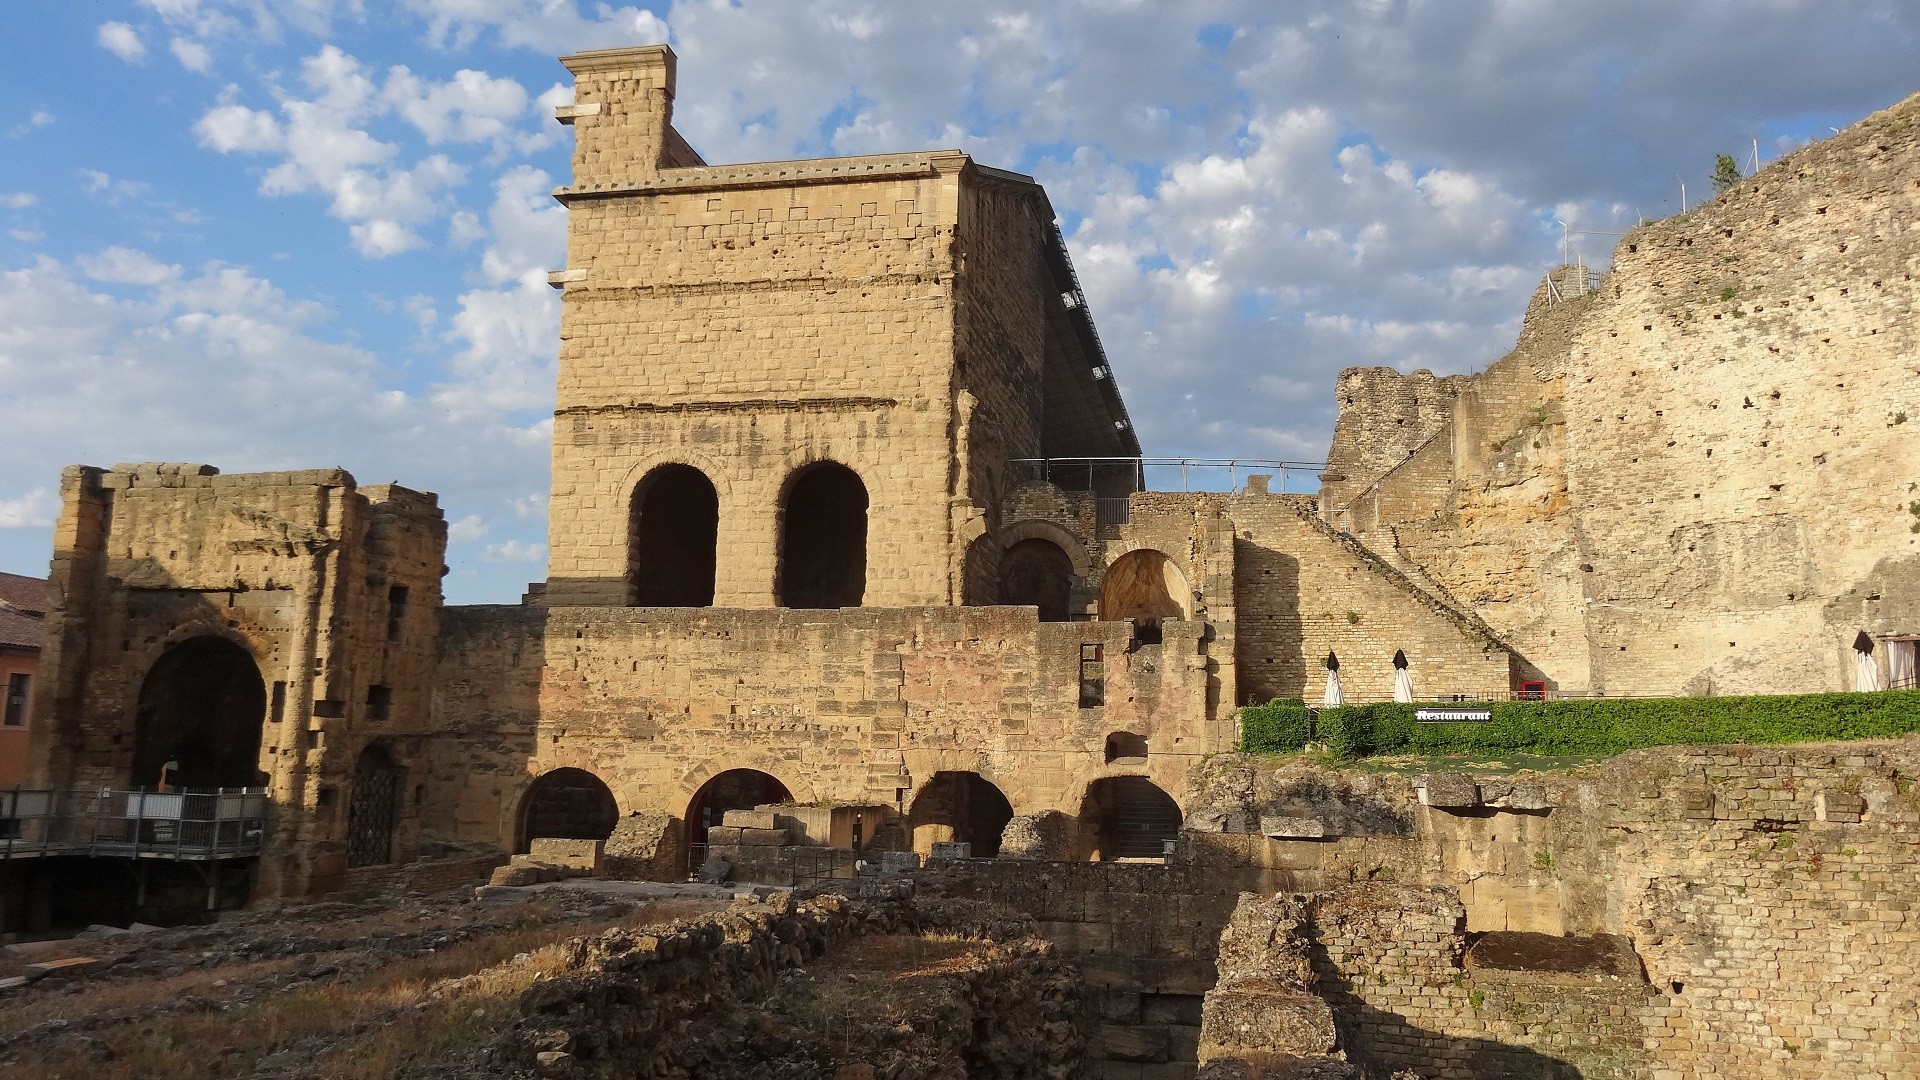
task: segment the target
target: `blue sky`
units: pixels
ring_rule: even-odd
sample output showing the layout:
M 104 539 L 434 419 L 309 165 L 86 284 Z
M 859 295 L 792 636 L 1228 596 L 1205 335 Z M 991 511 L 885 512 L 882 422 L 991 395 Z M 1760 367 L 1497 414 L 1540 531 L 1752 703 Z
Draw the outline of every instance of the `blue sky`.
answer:
M 1332 375 L 1354 363 L 1465 372 L 1510 347 L 1524 301 L 1572 221 L 1588 261 L 1604 262 L 1612 231 L 1678 210 L 1680 182 L 1702 194 L 1715 152 L 1768 159 L 1920 89 L 1920 8 L 1901 0 L 1549 3 L 1528 0 L 979 4 L 694 2 L 647 8 L 566 0 L 117 0 L 16 3 L 0 12 L 0 570 L 44 574 L 62 464 L 202 460 L 230 471 L 343 464 L 364 482 L 392 480 L 438 492 L 452 525 L 447 592 L 455 602 L 508 601 L 544 573 L 545 505 L 557 302 L 543 275 L 564 262 L 563 215 L 545 193 L 565 178 L 569 135 L 550 116 L 570 96 L 557 53 L 669 39 L 681 56 L 677 125 L 712 162 L 949 146 L 1040 177 L 1061 214 L 1097 322 L 1149 453 L 1319 458 L 1332 427 Z

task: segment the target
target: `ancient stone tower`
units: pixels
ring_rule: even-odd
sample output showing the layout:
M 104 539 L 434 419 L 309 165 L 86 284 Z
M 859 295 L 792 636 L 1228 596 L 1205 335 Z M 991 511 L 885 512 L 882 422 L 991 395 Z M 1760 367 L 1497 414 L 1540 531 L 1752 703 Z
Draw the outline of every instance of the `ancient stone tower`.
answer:
M 991 528 L 1011 458 L 1137 454 L 1139 448 L 1098 351 L 1044 192 L 1030 178 L 981 166 L 963 153 L 945 151 L 708 167 L 671 126 L 676 58 L 666 46 L 588 52 L 563 59 L 576 78 L 576 104 L 562 111 L 577 133 L 573 184 L 556 192 L 569 213 L 569 266 L 553 276 L 565 293 L 554 443 L 549 604 L 822 608 L 961 604 L 967 597 L 967 546 Z

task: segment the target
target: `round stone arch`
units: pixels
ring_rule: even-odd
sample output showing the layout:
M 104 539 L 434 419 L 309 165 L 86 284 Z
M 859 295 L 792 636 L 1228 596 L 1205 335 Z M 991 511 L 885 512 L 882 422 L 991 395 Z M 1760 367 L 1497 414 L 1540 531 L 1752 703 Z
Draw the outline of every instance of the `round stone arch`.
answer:
M 1001 554 L 1021 541 L 1032 539 L 1046 540 L 1058 546 L 1069 558 L 1076 578 L 1091 581 L 1095 576 L 1093 565 L 1080 539 L 1068 529 L 1052 521 L 1029 518 L 1005 526 L 996 533 L 995 538 Z
M 670 787 L 655 789 L 663 798 L 654 801 L 653 808 L 679 818 L 693 799 L 708 782 L 722 773 L 742 769 L 764 773 L 780 781 L 798 805 L 818 801 L 817 791 L 804 772 L 808 765 L 803 761 L 756 752 L 733 754 L 720 754 L 702 760 L 688 770 Z
M 676 447 L 644 455 L 636 459 L 622 477 L 616 492 L 622 507 L 627 507 L 638 485 L 654 470 L 662 466 L 677 464 L 689 466 L 702 472 L 713 486 L 720 501 L 721 514 L 724 519 L 728 510 L 731 496 L 730 479 L 723 469 L 722 463 L 706 454 L 686 448 Z
M 607 778 L 613 774 L 603 767 L 607 764 L 584 753 L 572 752 L 526 762 L 524 771 L 515 775 L 513 782 L 503 793 L 497 819 L 497 835 L 502 850 L 511 851 L 520 838 L 522 815 L 529 793 L 541 777 L 563 768 L 571 768 L 590 773 L 601 779 L 612 793 L 619 816 L 624 817 L 635 811 L 637 804 L 625 785 L 617 784 Z
M 1137 639 L 1157 642 L 1163 620 L 1192 620 L 1194 603 L 1190 582 L 1184 562 L 1155 547 L 1139 545 L 1111 555 L 1101 581 L 1098 614 L 1101 621 L 1133 620 Z

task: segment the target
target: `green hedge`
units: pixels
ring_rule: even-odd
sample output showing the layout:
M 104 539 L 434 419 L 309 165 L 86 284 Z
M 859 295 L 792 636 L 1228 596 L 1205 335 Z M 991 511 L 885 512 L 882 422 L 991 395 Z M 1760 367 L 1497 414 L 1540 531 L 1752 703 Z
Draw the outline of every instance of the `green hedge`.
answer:
M 1297 752 L 1305 747 L 1309 734 L 1310 712 L 1302 699 L 1276 699 L 1264 705 L 1244 707 L 1241 711 L 1241 751 L 1254 753 L 1282 753 Z
M 1781 696 L 1650 699 L 1623 698 L 1491 703 L 1491 720 L 1479 723 L 1419 723 L 1414 720 L 1414 708 L 1445 706 L 1380 703 L 1320 710 L 1317 736 L 1337 758 L 1353 759 L 1377 754 L 1515 752 L 1551 755 L 1612 754 L 1638 748 L 1667 745 L 1768 744 L 1889 737 L 1920 731 L 1920 690 Z M 1285 752 L 1299 747 L 1286 741 L 1292 730 L 1265 715 L 1285 702 L 1243 709 L 1243 752 Z M 1263 716 L 1258 728 L 1246 718 L 1255 712 Z

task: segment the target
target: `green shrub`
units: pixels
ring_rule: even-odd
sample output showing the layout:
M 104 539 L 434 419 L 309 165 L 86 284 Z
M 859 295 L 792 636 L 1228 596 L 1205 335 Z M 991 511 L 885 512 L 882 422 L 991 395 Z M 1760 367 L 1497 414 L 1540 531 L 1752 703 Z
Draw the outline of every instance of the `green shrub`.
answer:
M 1419 723 L 1414 719 L 1415 705 L 1386 702 L 1320 710 L 1317 735 L 1335 756 L 1346 759 L 1393 753 L 1525 753 L 1549 755 L 1607 755 L 1655 745 L 1768 744 L 1889 737 L 1920 731 L 1920 690 L 1781 696 L 1648 699 L 1606 698 L 1491 703 L 1491 720 L 1478 723 Z M 1242 749 L 1259 751 L 1248 739 Z
M 1240 751 L 1252 753 L 1291 753 L 1303 749 L 1308 739 L 1310 714 L 1303 700 L 1294 699 L 1275 699 L 1264 705 L 1244 707 L 1241 711 L 1241 732 Z

